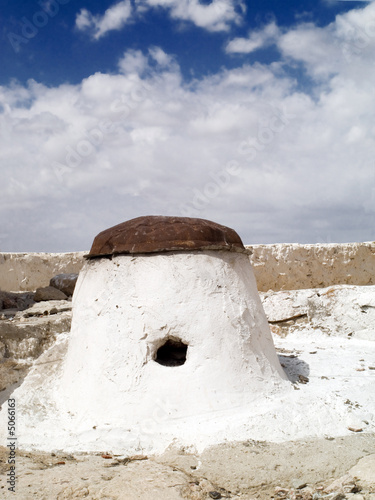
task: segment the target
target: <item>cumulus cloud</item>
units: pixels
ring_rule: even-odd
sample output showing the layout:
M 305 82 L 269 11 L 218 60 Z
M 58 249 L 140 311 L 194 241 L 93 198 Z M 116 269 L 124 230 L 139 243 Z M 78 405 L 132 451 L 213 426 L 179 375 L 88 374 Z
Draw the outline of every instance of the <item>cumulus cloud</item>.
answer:
M 76 15 L 76 27 L 82 31 L 87 31 L 91 33 L 94 39 L 98 40 L 108 32 L 114 30 L 119 30 L 132 19 L 132 8 L 130 0 L 123 0 L 116 4 L 115 4 L 105 11 L 105 12 L 102 16 L 98 15 L 93 15 L 91 12 L 84 8 Z
M 262 29 L 250 32 L 248 38 L 238 37 L 232 40 L 228 43 L 225 49 L 227 53 L 236 53 L 245 54 L 253 52 L 258 49 L 266 47 L 276 42 L 279 35 L 279 29 L 275 22 L 271 22 L 266 26 Z
M 151 8 L 164 8 L 168 10 L 172 19 L 190 22 L 201 28 L 203 28 L 213 32 L 218 31 L 228 31 L 233 23 L 238 24 L 241 22 L 242 15 L 245 10 L 245 4 L 240 0 L 214 0 L 209 4 L 201 4 L 199 0 L 136 0 L 136 4 L 139 11 L 143 12 Z
M 290 58 L 303 64 L 306 70 L 312 77 L 324 79 L 334 74 L 340 74 L 349 78 L 362 78 L 368 69 L 366 64 L 371 64 L 375 46 L 375 5 L 372 4 L 363 9 L 355 9 L 343 15 L 337 16 L 335 21 L 326 27 L 318 28 L 312 23 L 302 24 L 282 35 L 277 42 L 284 58 Z
M 135 0 L 135 8 L 133 12 L 130 0 L 123 0 L 107 9 L 103 15 L 94 15 L 88 10 L 84 8 L 80 10 L 76 17 L 76 28 L 91 34 L 93 38 L 97 40 L 103 36 L 108 32 L 114 30 L 119 30 L 134 18 L 134 16 L 139 16 L 153 8 L 164 9 L 168 12 L 171 18 L 183 22 L 190 22 L 199 27 L 212 32 L 224 31 L 228 31 L 232 24 L 239 24 L 246 9 L 245 4 L 240 0 L 214 0 L 209 4 L 201 4 L 199 0 Z
M 139 50 L 128 50 L 124 55 L 122 59 L 119 61 L 118 66 L 121 72 L 125 74 L 132 73 L 141 74 L 146 68 L 148 64 L 147 57 Z
M 280 35 L 277 43 L 283 58 L 272 64 L 246 64 L 186 83 L 174 58 L 156 46 L 147 53 L 128 51 L 121 57 L 118 74 L 95 73 L 78 84 L 48 88 L 33 81 L 24 86 L 14 83 L 0 88 L 0 124 L 4 145 L 0 151 L 0 174 L 2 179 L 0 249 L 12 251 L 66 251 L 90 248 L 93 236 L 99 231 L 129 218 L 149 214 L 183 215 L 207 218 L 236 228 L 246 243 L 363 241 L 373 239 L 375 204 L 375 129 L 373 120 L 375 67 L 372 62 L 375 40 L 372 24 L 375 6 L 371 4 L 362 9 L 338 16 L 335 22 L 325 28 L 302 24 Z M 312 84 L 303 91 L 288 68 L 300 63 L 312 77 Z M 305 48 L 296 49 L 290 37 Z

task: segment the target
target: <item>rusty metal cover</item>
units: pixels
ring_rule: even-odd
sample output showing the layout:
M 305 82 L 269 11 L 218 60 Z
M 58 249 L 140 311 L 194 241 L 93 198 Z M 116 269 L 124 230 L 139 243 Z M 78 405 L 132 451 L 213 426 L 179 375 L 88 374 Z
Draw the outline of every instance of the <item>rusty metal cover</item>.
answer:
M 241 252 L 247 252 L 239 236 L 234 230 L 222 225 L 203 219 L 183 217 L 163 216 L 143 216 L 122 223 L 103 231 L 96 236 L 87 258 L 93 258 L 121 254 L 129 254 L 197 250 L 223 250 Z

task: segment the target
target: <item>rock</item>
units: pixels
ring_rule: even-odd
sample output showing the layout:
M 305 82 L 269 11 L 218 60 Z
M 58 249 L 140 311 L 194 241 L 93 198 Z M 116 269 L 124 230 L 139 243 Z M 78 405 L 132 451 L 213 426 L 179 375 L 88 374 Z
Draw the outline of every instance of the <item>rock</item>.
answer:
M 354 482 L 353 477 L 349 474 L 347 474 L 335 480 L 328 486 L 324 489 L 325 493 L 344 493 L 344 485 L 353 484 L 354 484 Z
M 302 479 L 295 479 L 292 481 L 292 485 L 294 489 L 299 490 L 304 489 L 307 485 L 307 481 L 306 481 Z
M 361 459 L 353 468 L 349 470 L 350 475 L 355 478 L 359 480 L 361 486 L 365 486 L 372 489 L 375 489 L 375 454 L 373 454 L 368 456 Z
M 71 312 L 67 311 L 58 314 L 50 315 L 45 315 L 41 317 L 35 317 L 21 318 L 17 315 L 13 320 L 0 320 L 0 335 L 1 341 L 5 346 L 8 358 L 21 359 L 37 358 L 55 339 L 58 334 L 69 331 L 71 322 Z
M 29 371 L 33 361 L 43 354 L 55 341 L 59 337 L 70 330 L 72 302 L 64 300 L 37 303 L 25 311 L 15 311 L 11 319 L 1 319 L 0 324 L 0 371 L 0 404 L 8 398 L 15 384 L 20 384 Z
M 50 286 L 42 288 L 38 288 L 34 296 L 34 300 L 37 302 L 53 300 L 65 300 L 68 298 L 67 295 L 54 287 Z
M 78 274 L 74 273 L 64 274 L 60 274 L 53 277 L 50 281 L 50 286 L 51 286 L 61 291 L 69 297 L 73 295 L 74 289 L 78 278 Z
M 28 372 L 32 364 L 23 361 L 19 362 L 12 359 L 6 359 L 8 358 L 2 360 L 0 364 L 0 391 L 1 395 L 0 398 L 1 405 L 9 396 L 9 391 L 8 389 L 22 381 Z
M 210 498 L 215 499 L 221 499 L 222 497 L 221 493 L 220 493 L 216 491 L 210 491 L 209 494 Z
M 260 294 L 265 312 L 270 323 L 283 323 L 303 316 L 307 316 L 308 310 L 308 300 L 315 294 L 314 290 L 309 289 L 305 290 L 291 291 L 269 292 Z
M 0 303 L 1 309 L 16 309 L 18 308 L 16 298 L 14 294 L 7 292 L 0 292 Z
M 26 293 L 8 292 L 4 292 L 0 291 L 0 310 L 23 310 L 30 306 L 34 302 L 33 298 L 34 294 L 30 292 Z
M 68 311 L 72 311 L 72 305 L 71 301 L 61 300 L 50 300 L 52 301 L 47 301 L 36 303 L 22 313 L 22 318 L 20 318 L 20 322 L 24 318 L 36 317 L 45 316 L 49 316 Z
M 309 329 L 318 330 L 330 336 L 349 337 L 364 340 L 375 340 L 375 331 L 373 327 L 375 320 L 375 286 L 362 287 L 343 285 L 336 285 L 329 288 L 309 290 L 296 290 L 260 293 L 263 307 L 273 333 L 282 337 L 292 333 Z
M 281 500 L 286 499 L 289 494 L 289 489 L 284 488 L 280 487 L 276 487 L 275 490 L 275 498 L 279 499 Z

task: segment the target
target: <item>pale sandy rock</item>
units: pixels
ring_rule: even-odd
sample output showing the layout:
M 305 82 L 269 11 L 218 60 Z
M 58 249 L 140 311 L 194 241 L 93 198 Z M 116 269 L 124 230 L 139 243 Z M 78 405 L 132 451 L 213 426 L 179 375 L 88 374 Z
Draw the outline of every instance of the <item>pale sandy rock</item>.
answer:
M 375 454 L 372 454 L 361 459 L 353 468 L 349 470 L 349 474 L 354 478 L 358 479 L 361 485 L 371 489 L 375 494 Z
M 329 335 L 348 337 L 354 337 L 366 340 L 375 340 L 375 286 L 361 287 L 342 285 L 322 289 L 306 290 L 294 290 L 260 294 L 267 318 L 277 330 L 273 328 L 273 332 L 284 336 L 295 331 L 301 331 L 307 328 L 319 330 Z
M 315 294 L 308 300 L 309 306 L 309 313 L 308 311 L 309 322 L 312 328 L 318 328 L 331 335 L 350 336 L 367 340 L 375 340 L 375 333 L 374 329 L 375 321 L 375 286 L 363 287 L 343 286 L 330 287 Z
M 312 290 L 300 290 L 296 291 L 291 291 L 269 292 L 261 293 L 260 295 L 262 302 L 268 321 L 274 323 L 288 321 L 303 316 L 307 316 L 308 312 L 308 300 L 316 294 L 316 291 Z
M 70 312 L 72 309 L 72 304 L 70 301 L 62 300 L 52 300 L 48 301 L 45 301 L 33 304 L 33 305 L 22 312 L 16 315 L 15 319 L 26 318 L 32 317 L 49 316 L 64 312 Z M 70 330 L 68 327 L 65 331 Z
M 52 301 L 37 303 L 31 307 L 22 311 L 15 311 L 10 319 L 0 320 L 0 392 L 0 404 L 6 401 L 12 391 L 23 381 L 34 361 L 54 343 L 59 334 L 70 330 L 72 303 L 65 301 Z
M 32 363 L 19 360 L 15 361 L 17 360 L 7 358 L 3 358 L 0 364 L 0 404 L 2 405 L 8 398 L 11 390 L 14 390 L 18 383 L 22 381 L 28 372 L 30 368 Z
M 324 488 L 324 492 L 329 494 L 331 493 L 340 494 L 344 494 L 351 491 L 355 485 L 355 480 L 353 476 L 349 473 L 348 473 L 336 479 Z
M 67 311 L 60 314 L 40 317 L 31 316 L 27 318 L 23 318 L 22 321 L 16 319 L 0 321 L 0 338 L 2 343 L 5 344 L 8 358 L 21 359 L 36 358 L 47 348 L 52 344 L 58 334 L 69 330 L 71 321 L 71 313 Z

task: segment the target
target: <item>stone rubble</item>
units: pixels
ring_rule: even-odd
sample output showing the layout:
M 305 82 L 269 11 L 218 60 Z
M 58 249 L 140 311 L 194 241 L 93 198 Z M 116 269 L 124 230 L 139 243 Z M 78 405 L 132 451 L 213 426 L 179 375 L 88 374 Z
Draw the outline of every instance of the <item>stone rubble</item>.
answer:
M 5 401 L 14 388 L 20 384 L 26 376 L 35 360 L 55 342 L 58 335 L 70 330 L 72 304 L 67 295 L 57 288 L 50 286 L 31 292 L 0 292 L 0 405 Z M 78 275 L 68 274 L 61 274 L 50 280 L 66 288 L 67 293 L 71 295 Z
M 72 302 L 64 300 L 65 301 L 49 301 L 36 303 L 29 308 L 20 311 L 16 310 L 8 310 L 9 315 L 2 315 L 0 321 L 0 405 L 5 400 L 15 384 L 20 384 L 29 371 L 34 361 L 54 343 L 58 335 L 70 331 Z
M 296 480 L 292 481 L 292 488 L 277 486 L 274 491 L 274 496 L 270 498 L 289 500 L 315 500 L 319 499 L 336 500 L 354 499 L 357 500 L 375 500 L 375 453 L 364 457 L 358 461 L 358 463 L 342 476 L 333 480 L 328 480 L 321 483 L 313 484 L 307 484 L 300 480 Z
M 368 286 L 364 287 L 345 285 L 337 285 L 321 289 L 292 290 L 286 291 L 260 293 L 262 303 L 273 333 L 282 337 L 294 332 L 308 328 L 321 331 L 330 336 L 341 336 L 367 340 L 375 340 L 375 286 Z

